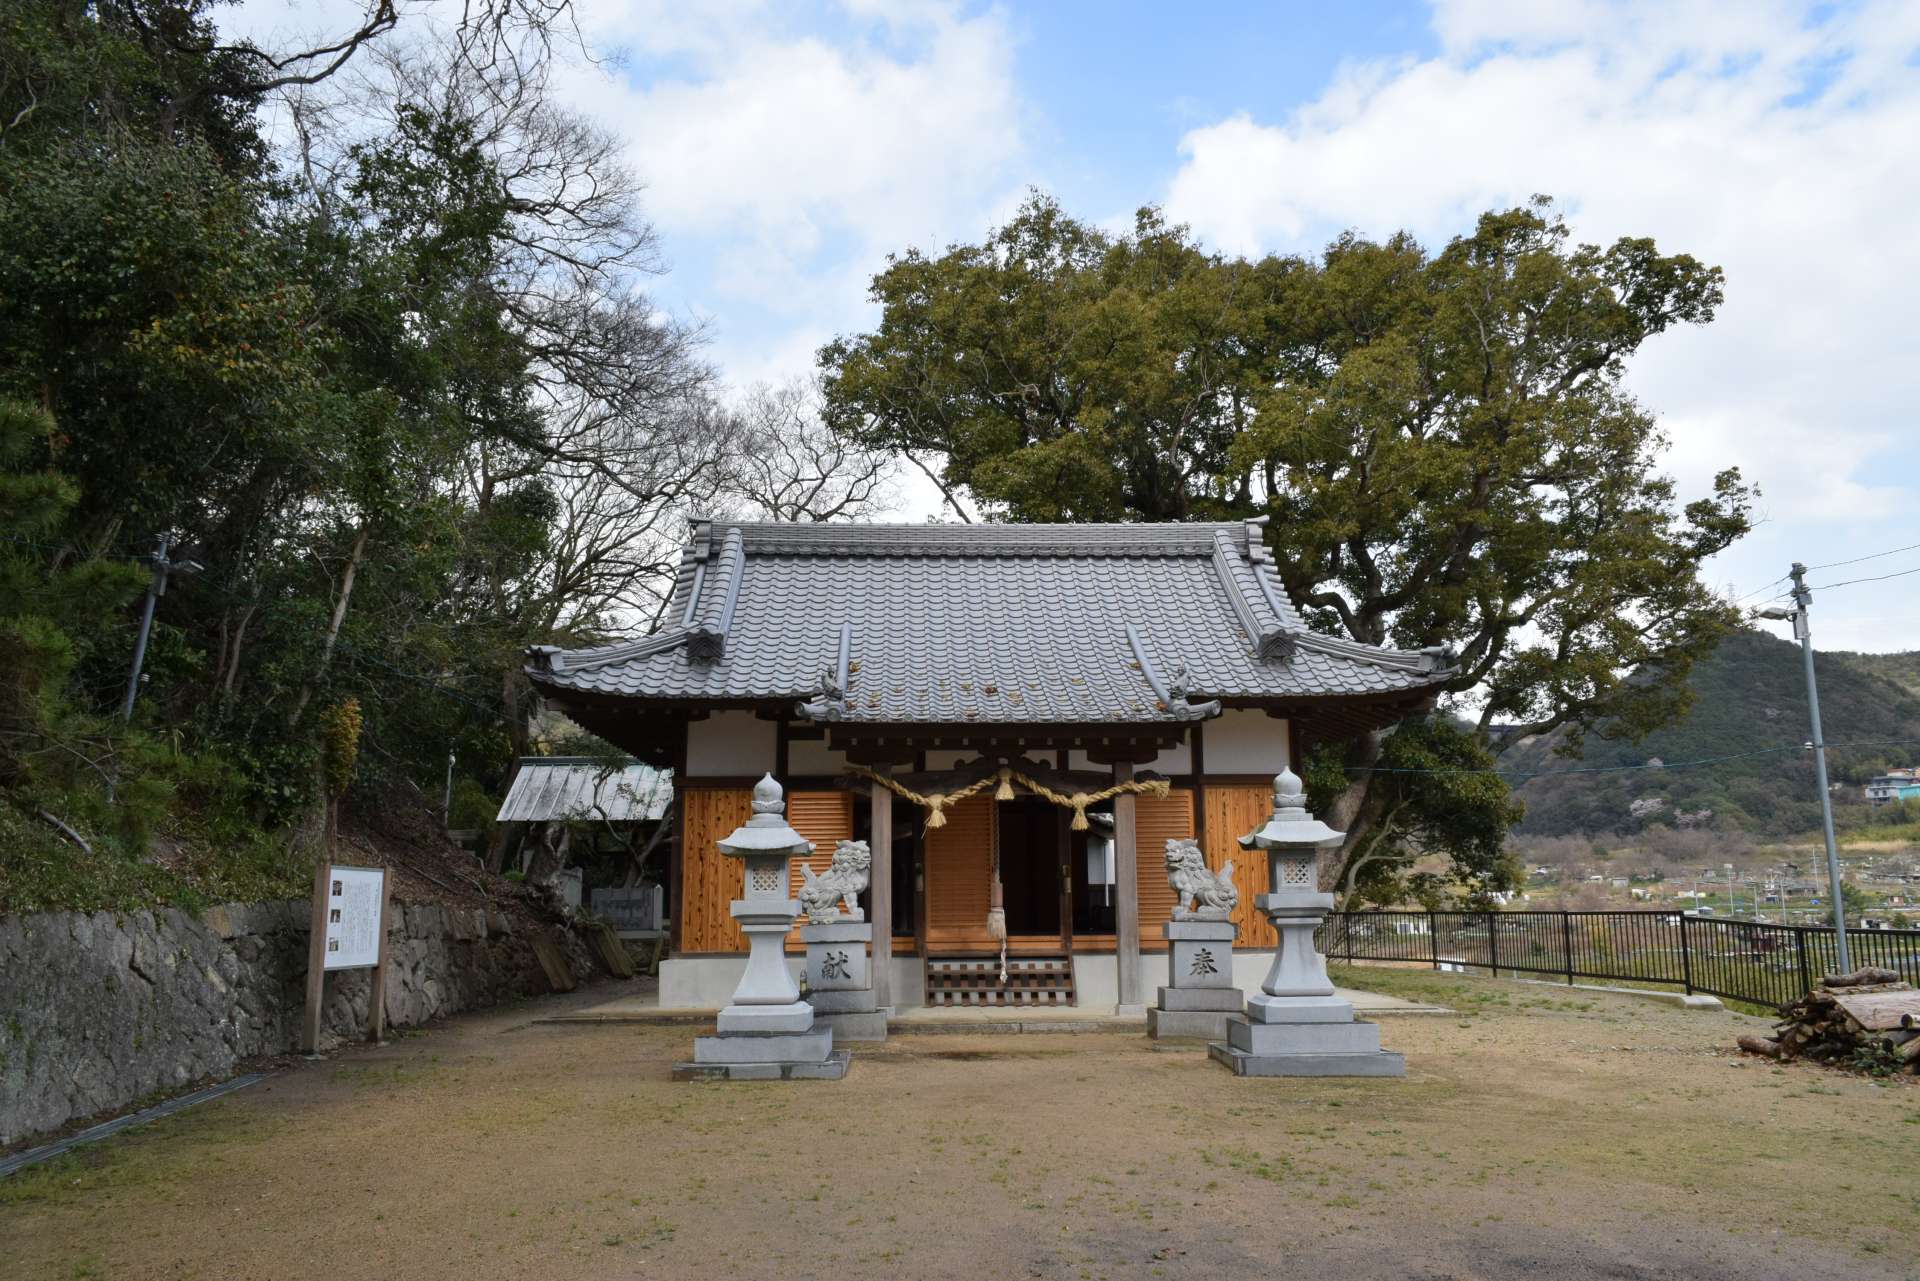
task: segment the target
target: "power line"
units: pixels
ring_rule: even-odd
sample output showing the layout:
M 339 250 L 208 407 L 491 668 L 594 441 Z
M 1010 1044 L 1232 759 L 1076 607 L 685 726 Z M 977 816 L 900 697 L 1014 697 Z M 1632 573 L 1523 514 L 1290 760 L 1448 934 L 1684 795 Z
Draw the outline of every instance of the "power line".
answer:
M 1920 550 L 1920 542 L 1904 546 L 1837 561 L 1824 563 L 1807 567 L 1809 572 L 1859 563 L 1909 551 Z M 1787 580 L 1790 575 L 1783 575 L 1768 583 L 1735 598 L 1733 603 L 1737 605 Z M 1842 586 L 1855 582 L 1880 581 L 1870 578 L 1851 580 L 1845 583 L 1837 583 L 1829 586 Z M 1783 597 L 1788 593 L 1779 593 L 1774 599 Z M 1900 575 L 1888 575 L 1895 578 Z
M 1786 581 L 1788 575 L 1783 575 L 1735 599 L 1734 604 L 1739 604 Z
M 1887 574 L 1869 577 L 1864 577 L 1816 586 L 1811 590 L 1822 591 L 1855 584 L 1877 582 L 1902 577 L 1920 572 L 1920 565 L 1908 569 Z
M 1844 560 L 1807 567 L 1810 571 L 1847 565 L 1913 550 L 1920 549 L 1920 542 L 1902 547 Z

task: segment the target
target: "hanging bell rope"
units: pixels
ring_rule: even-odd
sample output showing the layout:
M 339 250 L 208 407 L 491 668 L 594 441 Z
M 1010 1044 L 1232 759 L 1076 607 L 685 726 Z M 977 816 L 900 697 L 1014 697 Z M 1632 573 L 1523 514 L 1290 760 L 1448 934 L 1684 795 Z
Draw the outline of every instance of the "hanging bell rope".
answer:
M 1004 985 L 1007 980 L 1006 962 L 1008 933 L 1004 904 L 1004 890 L 1001 875 L 999 846 L 997 840 L 993 846 L 990 888 L 990 902 L 987 918 L 987 932 L 989 937 L 999 943 L 999 984 Z

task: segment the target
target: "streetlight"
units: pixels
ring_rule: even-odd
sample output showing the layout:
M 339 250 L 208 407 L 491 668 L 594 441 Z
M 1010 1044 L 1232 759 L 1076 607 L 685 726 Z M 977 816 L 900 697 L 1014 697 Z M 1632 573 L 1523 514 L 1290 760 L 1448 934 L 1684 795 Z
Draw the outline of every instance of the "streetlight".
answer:
M 157 599 L 165 594 L 170 574 L 190 575 L 201 571 L 206 567 L 192 556 L 183 554 L 179 559 L 169 559 L 171 536 L 163 533 L 158 537 L 155 551 L 149 560 L 153 573 L 147 592 L 130 673 L 121 710 L 122 722 L 130 721 L 137 692 Z
M 1842 973 L 1852 973 L 1828 780 L 1825 749 L 1818 698 L 1808 613 L 1812 592 L 1804 583 L 1805 565 L 1795 561 L 1790 571 L 1794 585 L 1792 597 L 1796 607 L 1790 611 L 1776 606 L 1756 611 L 1757 618 L 1793 622 L 1795 635 L 1801 644 L 1809 704 L 1812 741 L 1822 811 L 1824 840 L 1829 875 L 1831 906 L 1834 921 L 1837 964 Z

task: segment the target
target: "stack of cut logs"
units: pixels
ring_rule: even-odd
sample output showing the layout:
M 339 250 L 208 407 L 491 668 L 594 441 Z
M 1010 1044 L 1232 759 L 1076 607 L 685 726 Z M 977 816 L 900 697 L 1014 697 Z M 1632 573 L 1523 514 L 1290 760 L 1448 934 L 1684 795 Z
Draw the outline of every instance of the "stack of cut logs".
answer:
M 1737 1039 L 1741 1050 L 1776 1059 L 1806 1058 L 1857 1067 L 1878 1063 L 1920 1075 L 1920 993 L 1887 968 L 1868 967 L 1843 975 L 1828 975 L 1814 991 L 1782 1008 L 1784 1020 L 1776 1025 L 1776 1037 L 1742 1036 Z

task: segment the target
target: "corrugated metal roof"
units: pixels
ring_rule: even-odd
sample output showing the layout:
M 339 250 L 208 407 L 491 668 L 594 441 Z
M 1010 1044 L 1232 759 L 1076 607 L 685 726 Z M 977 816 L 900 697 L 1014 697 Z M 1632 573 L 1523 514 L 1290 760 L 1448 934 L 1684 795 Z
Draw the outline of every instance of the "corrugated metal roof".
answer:
M 672 798 L 672 773 L 632 761 L 620 770 L 608 772 L 605 762 L 591 757 L 524 757 L 496 819 L 503 822 L 543 822 L 565 820 L 600 820 L 615 822 L 656 821 L 663 817 Z
M 1213 710 L 1184 700 L 1278 700 L 1330 696 L 1406 699 L 1448 676 L 1442 656 L 1376 648 L 1312 633 L 1284 594 L 1257 523 L 940 526 L 699 522 L 684 556 L 667 630 L 636 641 L 574 651 L 537 650 L 530 673 L 541 688 L 565 701 L 569 692 L 674 701 L 813 699 L 803 715 L 866 722 L 1084 723 L 1177 721 Z

